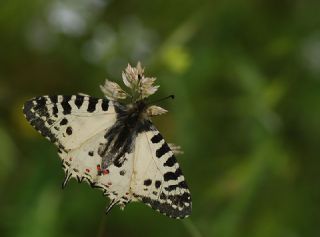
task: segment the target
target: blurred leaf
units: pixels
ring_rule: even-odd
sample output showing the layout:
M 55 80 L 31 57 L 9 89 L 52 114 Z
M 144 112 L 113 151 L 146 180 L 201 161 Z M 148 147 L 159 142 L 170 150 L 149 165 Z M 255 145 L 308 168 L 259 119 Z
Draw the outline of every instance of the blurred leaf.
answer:
M 13 170 L 16 164 L 16 147 L 12 139 L 6 130 L 2 125 L 2 121 L 0 121 L 0 149 L 1 153 L 0 158 L 0 187 L 5 180 L 6 180 Z
M 177 47 L 167 47 L 165 51 L 163 53 L 163 60 L 164 62 L 173 72 L 178 73 L 182 73 L 189 67 L 191 59 L 190 56 L 186 50 L 185 48 L 179 47 L 175 46 Z
M 21 227 L 17 229 L 17 236 L 33 237 L 52 236 L 57 236 L 58 231 L 57 226 L 58 228 L 59 214 L 60 194 L 58 194 L 56 188 L 48 186 L 42 190 L 39 196 L 36 196 L 33 203 L 33 207 L 30 206 L 27 211 L 21 218 Z

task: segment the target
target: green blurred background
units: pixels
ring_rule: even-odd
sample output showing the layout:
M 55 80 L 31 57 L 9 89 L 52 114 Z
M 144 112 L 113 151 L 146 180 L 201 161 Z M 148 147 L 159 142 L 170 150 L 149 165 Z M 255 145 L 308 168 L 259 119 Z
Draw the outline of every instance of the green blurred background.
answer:
M 300 0 L 194 1 L 189 0 L 155 1 L 77 0 L 1 0 L 0 7 L 0 230 L 0 236 L 40 237 L 45 236 L 120 236 L 267 237 L 309 237 L 320 236 L 320 105 L 320 2 Z M 55 147 L 35 132 L 23 117 L 21 108 L 24 101 L 37 95 L 85 93 L 102 97 L 98 86 L 107 78 L 120 81 L 122 71 L 129 62 L 135 65 L 140 60 L 146 68 L 146 75 L 156 76 L 161 87 L 154 99 L 171 94 L 176 94 L 176 100 L 163 102 L 162 106 L 171 112 L 153 121 L 169 142 L 180 144 L 186 153 L 178 158 L 190 187 L 193 199 L 193 214 L 186 220 L 172 220 L 139 203 L 127 205 L 124 212 L 115 207 L 109 216 L 103 215 L 107 200 L 101 193 L 73 180 L 63 192 L 60 187 L 64 176 Z

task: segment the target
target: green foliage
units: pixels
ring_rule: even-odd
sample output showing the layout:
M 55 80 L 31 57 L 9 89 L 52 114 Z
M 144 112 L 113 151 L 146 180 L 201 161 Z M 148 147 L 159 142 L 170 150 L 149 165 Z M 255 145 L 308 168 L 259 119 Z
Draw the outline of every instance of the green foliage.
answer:
M 320 155 L 320 33 L 320 4 L 316 1 L 234 1 L 193 1 L 189 0 L 155 1 L 60 0 L 40 1 L 3 0 L 0 9 L 0 43 L 1 47 L 0 82 L 0 236 L 100 236 L 187 236 L 248 237 L 319 236 Z M 122 71 L 128 62 L 135 64 L 139 59 L 145 67 L 147 75 L 156 76 L 161 87 L 156 98 L 171 94 L 176 94 L 176 100 L 163 102 L 169 113 L 153 120 L 169 142 L 174 142 L 182 146 L 185 154 L 178 158 L 191 189 L 193 200 L 193 215 L 185 221 L 172 220 L 153 211 L 142 204 L 134 203 L 127 206 L 124 212 L 116 208 L 106 217 L 104 211 L 107 201 L 98 191 L 72 181 L 66 190 L 59 189 L 64 175 L 54 147 L 34 132 L 23 117 L 21 109 L 23 101 L 36 95 L 86 93 L 102 97 L 98 87 L 105 79 L 120 80 Z

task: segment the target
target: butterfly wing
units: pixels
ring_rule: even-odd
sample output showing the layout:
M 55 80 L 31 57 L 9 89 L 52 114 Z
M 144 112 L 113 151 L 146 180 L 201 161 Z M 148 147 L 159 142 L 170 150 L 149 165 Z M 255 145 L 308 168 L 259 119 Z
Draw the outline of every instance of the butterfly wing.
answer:
M 94 188 L 98 188 L 102 190 L 104 194 L 110 198 L 112 203 L 118 204 L 123 207 L 130 201 L 129 194 L 133 163 L 133 154 L 125 153 L 125 161 L 121 167 L 119 167 L 113 164 L 110 164 L 107 169 L 102 169 L 101 164 L 102 159 L 98 152 L 101 144 L 103 144 L 106 140 L 104 136 L 106 132 L 102 131 L 89 139 L 82 145 L 82 146 L 67 153 L 60 153 L 63 162 L 63 166 L 66 176 L 63 186 L 65 186 L 70 178 L 76 178 L 79 182 L 86 181 Z
M 75 178 L 80 182 L 84 180 L 88 182 L 92 187 L 99 188 L 112 200 L 124 205 L 129 201 L 128 194 L 132 170 L 132 154 L 125 154 L 127 160 L 122 167 L 117 167 L 111 164 L 106 171 L 101 169 L 101 158 L 98 153 L 99 147 L 106 142 L 105 134 L 107 130 L 115 124 L 120 105 L 116 102 L 105 99 L 98 99 L 90 96 L 80 95 L 65 96 L 59 95 L 57 96 L 45 96 L 37 97 L 26 102 L 23 109 L 25 116 L 32 126 L 44 136 L 52 142 L 56 144 L 59 149 L 59 155 L 62 160 L 62 165 L 66 176 L 63 185 L 64 188 L 71 177 Z
M 184 218 L 190 215 L 191 211 L 191 198 L 189 190 L 184 177 L 173 153 L 159 132 L 152 126 L 150 131 L 143 132 L 138 135 L 136 139 L 135 146 L 132 183 L 131 184 L 131 188 L 133 195 L 136 199 L 145 203 L 161 213 L 173 218 Z
M 81 95 L 64 96 L 60 95 L 56 96 L 45 96 L 37 97 L 26 102 L 23 109 L 26 118 L 35 129 L 65 152 L 66 152 L 79 147 L 84 141 L 93 136 L 100 131 L 112 126 L 116 120 L 116 115 L 114 103 L 106 99 L 98 99 L 93 97 Z

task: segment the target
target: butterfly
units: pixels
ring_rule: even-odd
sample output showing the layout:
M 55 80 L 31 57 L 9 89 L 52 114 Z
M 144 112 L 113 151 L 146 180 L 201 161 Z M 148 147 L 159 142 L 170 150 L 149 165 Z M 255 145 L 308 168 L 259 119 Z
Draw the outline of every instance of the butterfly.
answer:
M 95 188 L 101 189 L 104 195 L 110 198 L 110 202 L 106 209 L 107 214 L 113 206 L 119 205 L 122 210 L 129 202 L 140 201 L 163 214 L 172 218 L 184 218 L 190 215 L 192 207 L 190 191 L 175 156 L 180 152 L 179 147 L 167 143 L 151 121 L 152 117 L 166 113 L 166 110 L 158 106 L 149 104 L 148 97 L 156 92 L 160 86 L 153 85 L 156 79 L 152 77 L 146 77 L 139 62 L 135 68 L 129 64 L 122 74 L 122 79 L 129 92 L 122 89 L 117 83 L 107 80 L 104 85 L 100 87 L 105 97 L 101 99 L 82 94 L 68 96 L 64 95 L 44 96 L 36 97 L 24 103 L 23 113 L 30 124 L 40 133 L 58 147 L 58 153 L 62 161 L 62 166 L 65 173 L 65 178 L 62 185 L 63 189 L 71 178 L 75 178 L 80 182 L 85 181 Z

